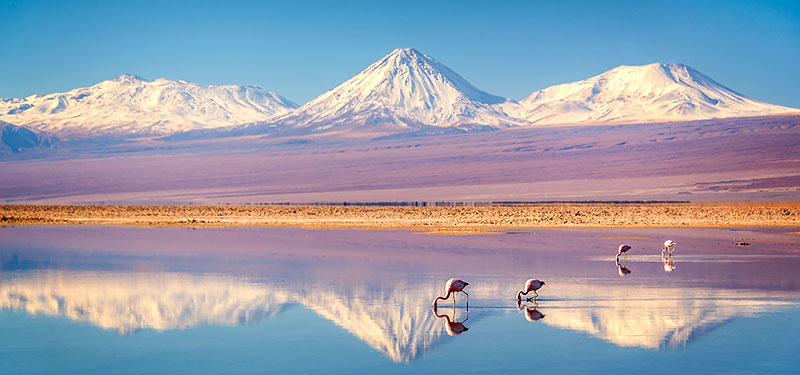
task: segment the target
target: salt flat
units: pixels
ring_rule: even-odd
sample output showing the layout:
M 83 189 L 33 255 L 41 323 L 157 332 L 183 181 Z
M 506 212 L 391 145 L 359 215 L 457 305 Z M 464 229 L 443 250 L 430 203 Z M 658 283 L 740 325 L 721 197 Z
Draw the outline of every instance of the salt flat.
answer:
M 146 138 L 105 146 L 84 146 L 58 150 L 57 155 L 41 159 L 0 161 L 0 203 L 71 204 L 75 203 L 138 204 L 241 204 L 267 202 L 458 201 L 628 200 L 729 201 L 797 201 L 800 195 L 800 158 L 797 151 L 800 140 L 800 115 L 650 124 L 586 126 L 551 126 L 465 134 L 379 139 L 347 139 L 315 136 L 278 138 L 254 136 L 188 141 L 168 141 Z

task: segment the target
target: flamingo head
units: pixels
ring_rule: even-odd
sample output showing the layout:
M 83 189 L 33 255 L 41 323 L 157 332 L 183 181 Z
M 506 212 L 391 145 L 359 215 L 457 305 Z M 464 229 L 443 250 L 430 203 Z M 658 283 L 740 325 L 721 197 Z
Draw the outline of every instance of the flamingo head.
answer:
M 544 281 L 540 281 L 541 286 L 542 285 L 545 285 L 545 282 Z
M 670 248 L 674 246 L 675 246 L 675 242 L 671 240 L 666 240 L 664 243 L 665 248 Z

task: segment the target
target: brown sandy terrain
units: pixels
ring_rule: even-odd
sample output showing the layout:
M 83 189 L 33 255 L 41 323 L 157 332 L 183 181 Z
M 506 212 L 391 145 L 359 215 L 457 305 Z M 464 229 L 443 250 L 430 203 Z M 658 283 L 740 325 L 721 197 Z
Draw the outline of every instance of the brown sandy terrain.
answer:
M 238 226 L 291 226 L 337 228 L 420 229 L 436 233 L 459 233 L 497 228 L 584 227 L 671 227 L 800 226 L 800 202 L 788 203 L 675 203 L 629 204 L 574 203 L 532 204 L 509 206 L 458 207 L 374 207 L 334 206 L 70 206 L 0 206 L 0 225 L 129 225 L 203 227 Z

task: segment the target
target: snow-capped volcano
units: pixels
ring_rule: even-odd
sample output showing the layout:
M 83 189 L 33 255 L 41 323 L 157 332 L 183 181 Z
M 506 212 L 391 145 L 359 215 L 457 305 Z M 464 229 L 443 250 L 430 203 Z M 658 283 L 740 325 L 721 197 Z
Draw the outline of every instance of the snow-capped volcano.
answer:
M 557 85 L 536 91 L 521 101 L 519 116 L 536 124 L 580 123 L 591 122 L 631 122 L 688 120 L 727 117 L 752 116 L 793 112 L 798 110 L 761 102 L 742 95 L 718 83 L 694 69 L 682 64 L 654 64 L 639 66 L 621 66 L 594 77 L 581 81 Z
M 34 95 L 21 99 L 0 99 L 0 119 L 23 126 L 59 134 L 78 135 L 166 134 L 195 129 L 216 128 L 257 121 L 265 121 L 293 110 L 297 105 L 273 92 L 256 87 L 231 85 L 221 86 L 205 86 L 181 80 L 173 81 L 162 78 L 150 81 L 132 75 L 124 74 L 113 79 L 101 82 L 90 87 L 78 88 L 65 93 L 56 93 L 45 95 Z
M 450 126 L 465 124 L 476 124 L 498 126 L 520 123 L 517 119 L 508 116 L 503 108 L 509 105 L 517 105 L 512 100 L 489 94 L 475 87 L 459 75 L 438 61 L 413 49 L 396 49 L 355 76 L 304 105 L 294 112 L 276 121 L 281 125 L 293 128 L 303 128 L 309 131 L 318 131 L 336 127 L 353 128 L 357 127 L 372 128 L 380 127 L 397 128 L 411 128 L 423 125 Z

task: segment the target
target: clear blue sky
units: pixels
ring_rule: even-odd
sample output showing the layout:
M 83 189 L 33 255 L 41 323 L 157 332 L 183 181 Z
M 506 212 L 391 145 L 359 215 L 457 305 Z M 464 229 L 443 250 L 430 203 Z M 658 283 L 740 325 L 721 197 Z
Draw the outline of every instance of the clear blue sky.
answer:
M 36 93 L 50 93 L 90 85 L 125 72 L 148 78 L 182 79 L 204 84 L 249 84 L 269 89 L 301 104 L 334 87 L 395 48 L 412 46 L 446 64 L 481 89 L 518 100 L 535 90 L 554 84 L 584 79 L 619 65 L 677 62 L 688 64 L 736 91 L 767 102 L 800 108 L 800 1 L 755 1 L 573 2 L 551 1 L 508 2 L 434 1 L 306 2 L 229 1 L 189 2 L 167 1 L 0 1 L 0 97 L 21 97 Z

